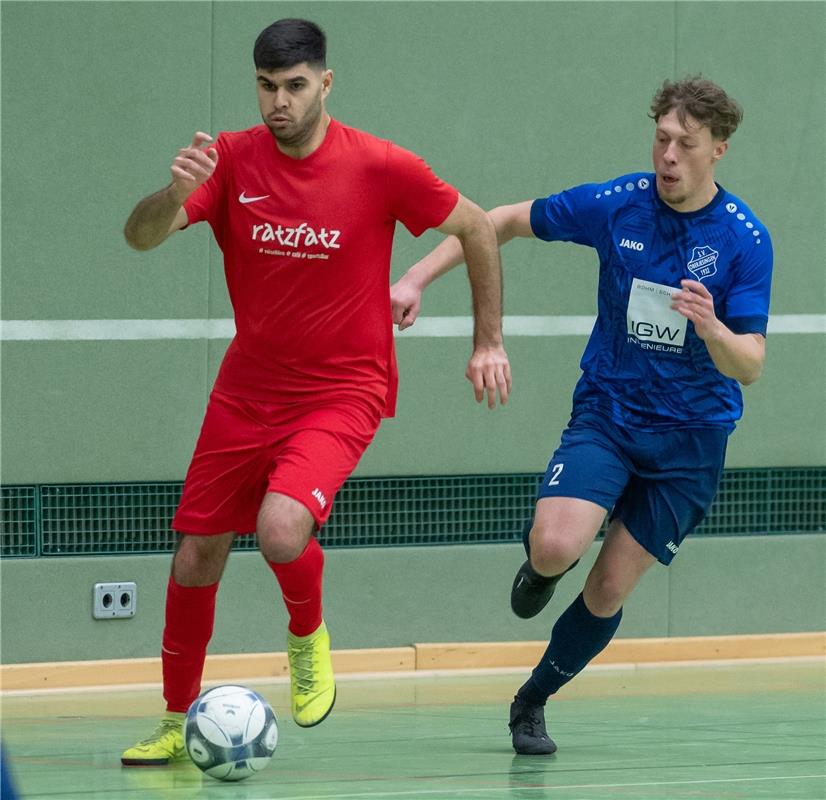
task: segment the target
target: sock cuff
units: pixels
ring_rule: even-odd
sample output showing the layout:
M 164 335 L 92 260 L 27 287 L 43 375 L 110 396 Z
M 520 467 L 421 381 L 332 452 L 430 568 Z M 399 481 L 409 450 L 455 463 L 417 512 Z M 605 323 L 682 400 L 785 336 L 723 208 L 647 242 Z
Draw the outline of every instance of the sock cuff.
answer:
M 578 618 L 581 624 L 586 625 L 592 630 L 615 630 L 619 624 L 622 617 L 622 606 L 615 615 L 607 618 L 595 616 L 588 608 L 585 603 L 583 593 L 580 593 L 572 603 L 571 608 Z
M 539 687 L 533 677 L 530 677 L 519 689 L 513 700 L 521 701 L 529 705 L 540 706 L 545 706 L 549 695 Z
M 269 561 L 267 562 L 273 571 L 278 575 L 282 572 L 288 572 L 294 568 L 301 568 L 306 565 L 315 567 L 319 561 L 323 566 L 324 558 L 323 551 L 315 536 L 311 536 L 310 539 L 304 549 L 298 557 L 292 561 L 280 563 Z
M 167 587 L 169 592 L 174 593 L 179 596 L 186 596 L 189 598 L 198 599 L 214 597 L 217 592 L 219 584 L 218 582 L 204 586 L 184 586 L 177 583 L 172 575 L 170 575 Z

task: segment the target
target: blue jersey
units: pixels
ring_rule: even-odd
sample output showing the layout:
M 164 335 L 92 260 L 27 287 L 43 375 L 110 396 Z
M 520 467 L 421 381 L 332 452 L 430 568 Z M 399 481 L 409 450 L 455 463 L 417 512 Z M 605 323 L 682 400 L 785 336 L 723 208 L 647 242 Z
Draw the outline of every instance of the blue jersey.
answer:
M 691 322 L 670 308 L 671 296 L 684 278 L 701 281 L 713 296 L 716 316 L 733 332 L 766 334 L 773 255 L 770 237 L 765 227 L 742 200 L 719 187 L 715 198 L 701 210 L 680 213 L 659 200 L 652 173 L 633 173 L 603 184 L 585 184 L 533 202 L 530 221 L 535 236 L 546 241 L 569 241 L 595 248 L 600 262 L 597 318 L 581 361 L 582 374 L 574 393 L 574 410 L 588 408 L 606 416 L 621 426 L 650 431 L 679 427 L 713 426 L 731 430 L 742 414 L 742 396 L 737 381 L 720 374 Z

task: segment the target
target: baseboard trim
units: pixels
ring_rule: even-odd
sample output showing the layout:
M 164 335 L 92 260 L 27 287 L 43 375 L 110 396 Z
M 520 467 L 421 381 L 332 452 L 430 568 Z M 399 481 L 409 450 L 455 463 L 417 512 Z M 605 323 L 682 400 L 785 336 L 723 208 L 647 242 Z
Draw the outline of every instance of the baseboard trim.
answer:
M 775 634 L 629 639 L 614 639 L 605 650 L 593 660 L 592 664 L 607 664 L 698 661 L 813 656 L 826 656 L 826 632 L 811 633 Z M 533 667 L 547 647 L 547 642 L 506 642 L 502 643 L 490 643 L 422 644 L 416 645 L 416 669 L 452 669 L 511 667 Z
M 810 657 L 826 657 L 826 632 L 630 639 L 614 639 L 592 664 L 635 664 L 701 661 L 705 662 Z M 544 651 L 547 641 L 532 642 L 426 643 L 394 648 L 339 650 L 332 652 L 336 673 L 384 673 L 443 670 L 460 670 L 533 667 Z M 137 658 L 132 659 L 12 664 L 0 666 L 0 691 L 5 692 L 50 689 L 69 689 L 93 686 L 120 686 L 161 683 L 161 658 Z M 208 656 L 203 677 L 204 683 L 285 677 L 289 674 L 286 652 L 215 655 Z

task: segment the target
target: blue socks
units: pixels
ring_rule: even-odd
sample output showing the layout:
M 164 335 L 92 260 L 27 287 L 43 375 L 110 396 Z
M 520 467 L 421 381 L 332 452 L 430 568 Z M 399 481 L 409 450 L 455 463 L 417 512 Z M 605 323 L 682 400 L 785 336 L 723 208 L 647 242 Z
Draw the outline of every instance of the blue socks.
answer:
M 518 690 L 517 697 L 531 705 L 545 705 L 546 699 L 581 671 L 610 642 L 619 626 L 622 615 L 622 608 L 611 618 L 596 617 L 587 609 L 581 593 L 559 618 L 553 628 L 550 642 L 538 665 L 534 669 L 528 681 Z

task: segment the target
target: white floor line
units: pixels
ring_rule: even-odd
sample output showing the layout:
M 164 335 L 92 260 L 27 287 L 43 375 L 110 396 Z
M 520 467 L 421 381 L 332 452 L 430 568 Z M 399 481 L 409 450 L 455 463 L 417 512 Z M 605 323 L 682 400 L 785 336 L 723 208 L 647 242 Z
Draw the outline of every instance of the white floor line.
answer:
M 234 320 L 228 318 L 211 319 L 104 319 L 32 320 L 16 319 L 0 320 L 0 341 L 81 341 L 178 340 L 231 339 L 235 332 Z M 590 334 L 595 319 L 593 315 L 507 315 L 503 321 L 505 337 L 531 337 L 586 336 Z M 472 336 L 473 321 L 471 316 L 424 316 L 419 318 L 414 326 L 401 333 L 394 331 L 399 338 L 451 338 Z M 826 334 L 826 314 L 779 314 L 770 316 L 768 334 Z
M 518 792 L 520 796 L 528 792 L 540 792 L 546 794 L 563 791 L 589 789 L 604 790 L 632 788 L 679 786 L 692 786 L 757 783 L 771 781 L 810 780 L 826 778 L 826 773 L 818 774 L 689 780 L 636 782 L 628 783 L 598 783 L 527 786 L 468 787 L 390 791 L 343 793 L 316 795 L 280 795 L 267 800 L 354 800 L 361 798 L 417 797 L 437 795 L 442 798 L 459 797 L 466 794 L 476 795 L 497 793 L 500 797 L 504 793 Z

